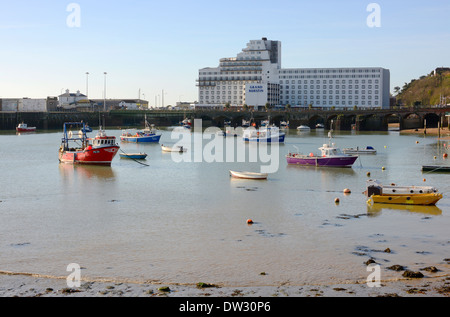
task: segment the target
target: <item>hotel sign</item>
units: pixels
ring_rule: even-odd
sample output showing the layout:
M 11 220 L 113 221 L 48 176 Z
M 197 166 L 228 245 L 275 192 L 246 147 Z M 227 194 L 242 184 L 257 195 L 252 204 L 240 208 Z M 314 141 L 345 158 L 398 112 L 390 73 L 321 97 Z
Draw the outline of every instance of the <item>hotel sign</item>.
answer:
M 267 100 L 267 84 L 263 83 L 261 84 L 255 83 L 257 84 L 246 84 L 245 93 L 245 103 L 250 106 L 263 106 L 266 104 Z
M 266 90 L 263 89 L 266 88 L 262 85 L 250 85 L 248 91 L 250 93 L 262 93 Z

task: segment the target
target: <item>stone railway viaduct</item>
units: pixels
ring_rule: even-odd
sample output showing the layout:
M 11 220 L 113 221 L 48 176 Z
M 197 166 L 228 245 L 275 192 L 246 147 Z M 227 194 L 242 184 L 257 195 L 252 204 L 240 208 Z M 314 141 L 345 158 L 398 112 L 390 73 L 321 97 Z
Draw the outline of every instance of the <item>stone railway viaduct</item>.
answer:
M 398 123 L 400 130 L 422 128 L 450 127 L 449 121 L 450 107 L 430 108 L 375 109 L 329 110 L 307 109 L 276 110 L 260 111 L 226 109 L 220 110 L 205 110 L 168 111 L 162 110 L 132 111 L 126 110 L 103 112 L 0 112 L 0 130 L 14 130 L 18 123 L 25 122 L 31 126 L 35 126 L 39 129 L 62 129 L 63 122 L 78 121 L 83 120 L 93 126 L 97 126 L 101 123 L 110 127 L 126 127 L 143 125 L 145 113 L 149 122 L 159 126 L 168 126 L 175 125 L 186 118 L 193 119 L 202 119 L 203 127 L 214 126 L 223 127 L 225 121 L 231 121 L 232 126 L 240 126 L 243 119 L 252 121 L 259 125 L 261 121 L 270 119 L 272 123 L 278 124 L 282 121 L 289 121 L 291 129 L 303 124 L 314 128 L 317 123 L 324 123 L 326 130 L 332 128 L 336 130 L 379 131 L 387 131 L 389 123 Z

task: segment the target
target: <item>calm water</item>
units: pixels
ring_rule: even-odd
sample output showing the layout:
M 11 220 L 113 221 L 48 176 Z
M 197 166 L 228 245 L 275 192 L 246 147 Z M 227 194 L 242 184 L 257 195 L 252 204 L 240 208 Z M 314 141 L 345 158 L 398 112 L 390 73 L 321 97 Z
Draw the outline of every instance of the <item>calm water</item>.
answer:
M 111 167 L 77 167 L 59 164 L 57 157 L 62 131 L 50 131 L 41 133 L 22 135 L 0 133 L 0 271 L 24 272 L 67 277 L 66 266 L 76 262 L 83 268 L 82 276 L 92 278 L 116 278 L 121 280 L 187 283 L 207 282 L 234 285 L 261 285 L 317 283 L 324 284 L 367 279 L 368 273 L 364 262 L 373 257 L 382 267 L 382 279 L 400 277 L 399 273 L 384 269 L 389 265 L 400 264 L 415 270 L 432 264 L 449 273 L 442 259 L 450 257 L 450 187 L 448 174 L 422 174 L 421 166 L 425 164 L 450 164 L 443 157 L 442 144 L 432 137 L 406 136 L 395 133 L 336 133 L 334 140 L 339 147 L 372 145 L 379 151 L 377 155 L 360 157 L 351 169 L 310 168 L 287 166 L 284 156 L 290 151 L 317 152 L 317 148 L 328 141 L 326 132 L 299 133 L 290 130 L 285 144 L 280 146 L 280 168 L 265 181 L 237 180 L 229 178 L 229 169 L 258 171 L 259 163 L 204 163 L 174 162 L 170 153 L 162 153 L 159 145 L 120 144 L 124 152 L 146 152 L 149 156 L 143 165 L 116 157 Z M 435 207 L 368 207 L 364 194 L 367 172 L 382 182 L 409 185 L 434 185 L 444 192 L 444 197 Z M 162 144 L 173 144 L 170 131 L 163 131 Z M 110 129 L 107 133 L 119 136 L 122 131 Z M 349 196 L 341 192 L 346 188 L 353 190 Z M 252 226 L 245 222 L 250 218 L 255 222 Z M 381 252 L 390 247 L 391 253 Z M 240 146 L 241 139 L 233 139 Z M 333 202 L 338 196 L 340 204 Z

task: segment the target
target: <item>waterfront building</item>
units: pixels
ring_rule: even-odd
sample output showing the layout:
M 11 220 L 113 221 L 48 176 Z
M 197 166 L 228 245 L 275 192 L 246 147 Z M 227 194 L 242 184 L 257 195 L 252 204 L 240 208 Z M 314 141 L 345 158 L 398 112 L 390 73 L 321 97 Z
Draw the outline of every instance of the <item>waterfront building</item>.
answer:
M 63 95 L 58 96 L 59 100 L 59 105 L 63 107 L 66 106 L 70 105 L 74 105 L 83 100 L 87 100 L 87 96 L 83 94 L 80 93 L 80 91 L 77 91 L 77 93 L 70 93 L 70 91 L 68 88 Z
M 4 98 L 0 99 L 0 111 L 15 112 L 46 112 L 48 107 L 48 99 L 42 99 L 30 98 L 24 97 L 26 98 Z
M 267 104 L 271 107 L 282 106 L 298 107 L 343 108 L 355 107 L 372 108 L 389 108 L 390 100 L 390 71 L 381 67 L 323 68 L 281 68 L 281 41 L 271 41 L 264 37 L 260 40 L 251 40 L 237 57 L 220 59 L 219 67 L 213 68 L 208 67 L 199 70 L 199 77 L 197 81 L 199 102 L 197 107 L 221 107 L 226 106 L 237 107 L 264 108 Z

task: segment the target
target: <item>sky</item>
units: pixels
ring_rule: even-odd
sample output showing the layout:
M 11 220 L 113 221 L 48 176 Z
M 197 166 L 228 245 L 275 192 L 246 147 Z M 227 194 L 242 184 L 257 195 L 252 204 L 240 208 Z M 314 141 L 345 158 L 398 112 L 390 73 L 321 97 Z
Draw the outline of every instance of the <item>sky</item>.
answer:
M 166 0 L 162 1 L 144 0 L 20 0 L 10 1 L 0 0 L 0 98 L 42 98 L 59 95 L 67 90 L 87 92 L 91 99 L 103 99 L 106 80 L 106 98 L 133 99 L 140 97 L 150 102 L 150 106 L 173 105 L 180 101 L 192 102 L 198 99 L 196 83 L 199 69 L 206 67 L 218 67 L 220 58 L 237 56 L 250 40 L 257 40 L 263 37 L 282 42 L 282 68 L 358 67 L 382 67 L 391 70 L 391 93 L 395 87 L 428 74 L 437 67 L 450 66 L 450 0 L 409 1 L 399 0 L 340 0 L 271 0 L 220 1 L 214 0 Z M 377 4 L 377 10 L 370 7 L 371 2 Z

